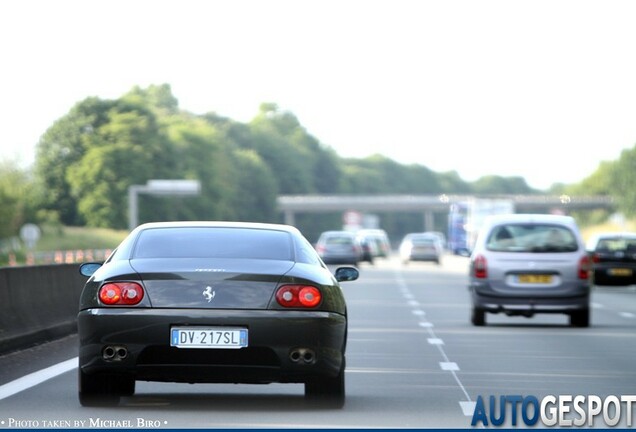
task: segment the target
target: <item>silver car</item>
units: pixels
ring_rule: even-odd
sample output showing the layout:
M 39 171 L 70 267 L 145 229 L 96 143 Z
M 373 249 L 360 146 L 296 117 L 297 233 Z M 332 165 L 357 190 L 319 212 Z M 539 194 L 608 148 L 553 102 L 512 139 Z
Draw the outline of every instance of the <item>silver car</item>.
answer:
M 440 265 L 443 251 L 443 245 L 438 235 L 426 232 L 424 233 L 412 233 L 406 234 L 399 246 L 399 252 L 401 261 L 405 265 L 412 261 L 430 261 Z
M 486 312 L 531 317 L 536 313 L 562 313 L 570 315 L 570 324 L 579 327 L 589 327 L 590 315 L 590 284 L 589 280 L 590 260 L 578 227 L 574 219 L 568 216 L 539 214 L 512 214 L 488 217 L 478 237 L 470 258 L 469 275 L 469 288 L 472 299 L 472 323 L 478 327 L 486 324 Z

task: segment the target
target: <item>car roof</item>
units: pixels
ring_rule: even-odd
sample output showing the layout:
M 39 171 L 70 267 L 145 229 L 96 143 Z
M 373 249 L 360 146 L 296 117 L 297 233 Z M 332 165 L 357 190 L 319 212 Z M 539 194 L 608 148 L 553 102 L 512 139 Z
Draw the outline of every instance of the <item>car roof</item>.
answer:
M 356 233 L 350 231 L 340 230 L 332 230 L 330 231 L 326 231 L 321 233 L 321 236 L 346 236 L 355 237 Z
M 542 214 L 505 214 L 503 215 L 490 215 L 485 218 L 485 224 L 490 226 L 505 223 L 551 223 L 572 226 L 577 226 L 574 217 L 564 215 Z
M 272 230 L 283 231 L 296 234 L 300 232 L 298 229 L 290 225 L 265 223 L 247 222 L 219 221 L 170 221 L 168 222 L 153 222 L 140 225 L 134 230 L 138 231 L 156 228 L 236 228 L 253 229 Z
M 404 236 L 404 240 L 415 239 L 427 239 L 440 240 L 439 236 L 430 232 L 417 232 L 415 233 L 408 233 Z
M 377 235 L 386 236 L 387 234 L 385 230 L 381 229 L 374 229 L 364 228 L 366 229 L 361 229 L 357 231 L 357 233 L 365 235 Z

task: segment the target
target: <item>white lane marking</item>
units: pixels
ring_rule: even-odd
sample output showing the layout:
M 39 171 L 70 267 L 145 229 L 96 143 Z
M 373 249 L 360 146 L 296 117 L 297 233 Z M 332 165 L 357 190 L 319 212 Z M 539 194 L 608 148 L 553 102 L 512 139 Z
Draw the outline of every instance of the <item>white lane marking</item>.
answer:
M 454 362 L 441 362 L 439 363 L 442 370 L 449 371 L 456 371 L 460 370 L 458 365 Z
M 634 313 L 628 312 L 620 312 L 620 316 L 624 318 L 632 318 L 636 317 L 636 315 Z
M 474 413 L 476 404 L 476 402 L 472 401 L 460 401 L 459 403 L 464 415 L 472 417 Z
M 456 369 L 452 368 L 448 369 L 459 387 L 465 396 L 465 401 L 461 401 L 460 405 L 467 403 L 474 403 L 472 400 L 465 387 L 457 375 L 459 368 L 457 364 L 450 361 L 442 345 L 436 345 L 445 362 L 440 362 L 440 366 L 445 363 L 449 365 L 452 363 Z M 396 270 L 394 274 L 397 282 L 402 292 L 412 294 L 400 271 Z M 428 333 L 431 338 L 437 338 L 432 324 L 424 321 L 422 321 L 418 324 L 422 327 L 426 328 Z M 421 312 L 423 316 L 424 314 L 423 310 L 413 311 L 417 316 L 419 314 L 415 312 Z
M 412 310 L 412 312 L 414 315 L 421 316 L 425 315 L 425 312 L 419 309 L 415 309 L 417 310 Z
M 434 345 L 444 345 L 444 341 L 442 339 L 438 338 L 428 338 L 427 340 L 429 344 Z
M 415 300 L 409 300 L 408 302 L 409 306 L 415 307 L 419 308 L 420 304 Z
M 46 381 L 78 367 L 78 357 L 76 357 L 71 359 L 25 376 L 8 383 L 0 386 L 0 400 L 7 398 L 28 389 L 38 385 Z
M 594 309 L 600 309 L 604 308 L 604 305 L 599 303 L 593 302 L 592 301 L 591 306 Z

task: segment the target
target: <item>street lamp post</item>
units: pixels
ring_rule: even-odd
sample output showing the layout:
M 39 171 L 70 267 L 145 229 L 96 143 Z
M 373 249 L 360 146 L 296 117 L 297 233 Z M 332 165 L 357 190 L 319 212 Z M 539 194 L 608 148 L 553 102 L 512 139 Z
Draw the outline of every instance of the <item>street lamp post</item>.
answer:
M 129 186 L 128 191 L 129 217 L 129 230 L 133 230 L 138 225 L 138 195 L 142 193 L 153 195 L 183 195 L 187 196 L 198 195 L 201 189 L 200 181 L 196 180 L 172 180 L 154 179 L 149 181 L 144 185 L 133 185 Z

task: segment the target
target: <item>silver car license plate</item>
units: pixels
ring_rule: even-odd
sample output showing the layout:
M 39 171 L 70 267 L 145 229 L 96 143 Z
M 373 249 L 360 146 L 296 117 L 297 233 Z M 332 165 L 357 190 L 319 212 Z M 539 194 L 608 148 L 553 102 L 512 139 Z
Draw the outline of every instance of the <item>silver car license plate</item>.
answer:
M 171 327 L 170 345 L 179 348 L 197 348 L 220 349 L 236 349 L 243 348 L 248 346 L 248 330 L 244 328 L 212 327 Z

